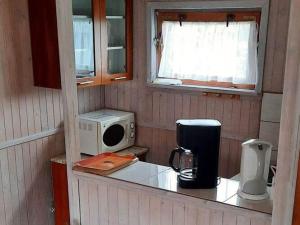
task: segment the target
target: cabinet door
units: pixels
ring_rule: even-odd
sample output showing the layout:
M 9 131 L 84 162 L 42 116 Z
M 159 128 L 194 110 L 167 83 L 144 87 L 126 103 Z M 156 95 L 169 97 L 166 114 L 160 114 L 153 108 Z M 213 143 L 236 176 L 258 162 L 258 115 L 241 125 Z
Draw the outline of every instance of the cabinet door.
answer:
M 132 15 L 132 0 L 101 0 L 100 6 L 101 10 L 101 37 L 102 63 L 102 84 L 108 84 L 116 81 L 127 80 L 132 79 Z
M 55 163 L 57 162 L 51 162 L 51 166 L 53 189 L 54 206 L 55 210 L 55 225 L 66 225 L 70 224 L 69 205 L 68 189 L 67 178 L 67 168 L 65 164 Z
M 82 82 L 91 81 L 93 86 L 101 83 L 101 53 L 100 30 L 100 0 L 72 0 L 73 8 L 73 26 L 75 58 L 76 77 L 78 82 Z

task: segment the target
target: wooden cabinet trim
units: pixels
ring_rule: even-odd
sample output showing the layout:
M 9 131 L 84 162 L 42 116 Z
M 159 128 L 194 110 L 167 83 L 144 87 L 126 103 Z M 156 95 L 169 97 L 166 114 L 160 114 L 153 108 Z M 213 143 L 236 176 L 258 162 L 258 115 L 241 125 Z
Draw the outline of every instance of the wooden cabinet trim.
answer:
M 102 84 L 109 84 L 113 83 L 132 79 L 133 67 L 133 0 L 125 0 L 126 7 L 125 10 L 126 29 L 125 33 L 126 43 L 125 50 L 126 48 L 126 73 L 108 74 L 107 69 L 108 71 L 107 64 L 107 56 L 108 58 L 107 49 L 108 43 L 107 26 L 106 11 L 105 2 L 106 0 L 101 0 L 101 35 L 102 39 L 101 40 L 101 45 L 103 50 L 102 53 Z M 115 78 L 124 78 L 124 79 L 119 80 Z

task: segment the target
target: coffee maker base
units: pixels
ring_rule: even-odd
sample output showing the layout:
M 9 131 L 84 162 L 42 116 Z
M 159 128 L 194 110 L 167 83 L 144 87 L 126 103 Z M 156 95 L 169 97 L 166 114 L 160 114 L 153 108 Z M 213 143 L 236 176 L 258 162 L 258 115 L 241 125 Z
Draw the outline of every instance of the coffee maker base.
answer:
M 217 180 L 210 182 L 199 182 L 199 180 L 195 179 L 188 179 L 183 177 L 179 175 L 178 174 L 177 180 L 178 178 L 178 184 L 181 188 L 192 189 L 212 189 L 216 187 L 218 182 L 217 181 Z

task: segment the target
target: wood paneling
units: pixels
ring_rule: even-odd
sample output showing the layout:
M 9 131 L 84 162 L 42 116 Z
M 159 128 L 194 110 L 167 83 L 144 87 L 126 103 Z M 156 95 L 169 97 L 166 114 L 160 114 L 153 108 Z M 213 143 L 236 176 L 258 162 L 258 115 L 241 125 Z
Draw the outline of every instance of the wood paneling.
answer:
M 257 138 L 259 130 L 261 103 L 261 97 L 249 97 L 243 96 L 239 99 L 233 99 L 220 97 L 204 96 L 201 92 L 160 89 L 146 86 L 147 65 L 146 58 L 146 11 L 145 3 L 148 0 L 140 1 L 136 0 L 134 3 L 134 62 L 134 80 L 129 82 L 107 86 L 105 88 L 105 107 L 131 111 L 136 113 L 138 128 L 138 134 L 137 143 L 151 148 L 149 158 L 151 162 L 166 164 L 167 162 L 168 153 L 175 144 L 174 137 L 170 141 L 168 137 L 169 133 L 174 133 L 175 127 L 175 121 L 180 118 L 211 118 L 218 119 L 222 124 L 221 157 L 220 168 L 220 175 L 228 177 L 237 173 L 239 169 L 240 158 L 240 143 L 250 138 Z M 269 30 L 264 82 L 264 91 L 275 92 L 282 92 L 283 75 L 286 38 L 285 31 L 287 31 L 289 1 L 271 0 L 271 6 Z M 277 35 L 279 31 L 282 35 Z
M 299 163 L 300 135 L 300 66 L 300 29 L 299 24 L 300 16 L 299 12 L 300 8 L 300 0 L 292 0 L 291 3 L 288 33 L 287 54 L 286 53 L 284 88 L 282 102 L 282 106 L 280 126 L 280 132 L 279 141 L 276 180 L 275 197 L 273 203 L 273 225 L 292 224 L 292 220 L 297 176 L 297 171 Z M 294 223 L 295 225 L 299 223 Z
M 150 151 L 148 159 L 151 162 L 167 165 L 168 161 L 169 153 L 176 145 L 175 138 L 175 121 L 180 118 L 212 118 L 217 119 L 223 124 L 222 129 L 222 137 L 220 158 L 227 161 L 220 162 L 221 166 L 220 175 L 227 177 L 232 176 L 239 172 L 240 154 L 240 143 L 249 138 L 257 138 L 259 129 L 261 100 L 260 98 L 242 97 L 239 99 L 234 99 L 208 96 L 204 96 L 200 93 L 182 93 L 174 91 L 151 89 L 144 87 L 138 80 L 134 80 L 135 84 L 130 84 L 133 86 L 138 84 L 141 88 L 137 90 L 139 99 L 137 103 L 131 105 L 131 101 L 137 100 L 129 98 L 124 102 L 123 96 L 131 96 L 135 95 L 131 91 L 136 92 L 136 90 L 124 86 L 125 84 L 114 85 L 106 87 L 105 105 L 109 108 L 113 108 L 135 112 L 138 126 L 137 133 L 137 144 L 143 146 L 149 147 Z M 227 145 L 222 144 L 227 143 Z
M 102 87 L 90 87 L 88 88 L 80 88 L 77 93 L 78 95 L 78 106 L 79 114 L 97 110 L 103 108 L 104 106 L 104 88 Z
M 82 225 L 98 224 L 109 225 L 251 225 L 271 225 L 271 216 L 266 214 L 217 203 L 196 199 L 173 193 L 141 186 L 120 181 L 114 181 L 97 179 L 90 177 L 84 178 L 79 176 L 79 180 L 81 219 Z
M 61 91 L 42 88 L 33 87 L 33 76 L 27 0 L 2 0 L 0 3 L 0 143 L 12 142 L 16 139 L 33 135 L 38 134 L 42 131 L 47 131 L 53 128 L 59 128 L 63 126 L 63 112 Z M 50 210 L 52 203 L 50 167 L 49 160 L 51 157 L 64 152 L 64 141 L 63 132 L 59 134 L 0 150 L 0 225 L 38 225 L 53 224 L 53 217 Z M 87 101 L 79 101 L 79 108 L 88 111 L 102 108 L 104 104 L 104 88 L 100 87 L 83 89 Z
M 11 225 L 15 224 L 16 225 L 22 224 L 31 225 L 53 224 L 53 215 L 50 210 L 52 205 L 52 190 L 49 158 L 64 152 L 64 137 L 62 132 L 60 134 L 41 139 L 6 149 L 0 151 L 0 220 L 0 224 Z
M 266 50 L 265 66 L 263 84 L 263 91 L 267 92 L 283 93 L 284 75 L 285 63 L 287 43 L 288 27 L 289 17 L 290 4 L 290 0 L 280 1 L 282 0 L 270 0 L 269 22 L 268 29 L 267 45 Z

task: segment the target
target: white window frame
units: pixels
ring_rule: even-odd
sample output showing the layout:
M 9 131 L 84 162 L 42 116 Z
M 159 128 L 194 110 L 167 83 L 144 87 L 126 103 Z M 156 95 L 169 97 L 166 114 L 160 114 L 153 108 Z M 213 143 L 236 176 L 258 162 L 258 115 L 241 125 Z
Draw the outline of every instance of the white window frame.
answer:
M 202 1 L 168 2 L 148 2 L 147 5 L 147 85 L 153 87 L 177 89 L 190 90 L 196 90 L 204 92 L 225 93 L 230 94 L 253 95 L 261 94 L 264 69 L 265 55 L 268 22 L 269 6 L 269 0 L 232 0 L 210 1 Z M 211 10 L 215 9 L 219 10 L 222 9 L 226 10 L 231 9 L 242 10 L 240 9 L 253 10 L 261 10 L 261 19 L 259 28 L 258 61 L 258 79 L 256 85 L 255 90 L 238 89 L 217 87 L 186 85 L 177 85 L 153 83 L 157 76 L 157 68 L 156 49 L 154 40 L 156 35 L 156 24 L 157 24 L 155 12 L 157 10 L 165 10 L 163 9 L 186 10 Z

